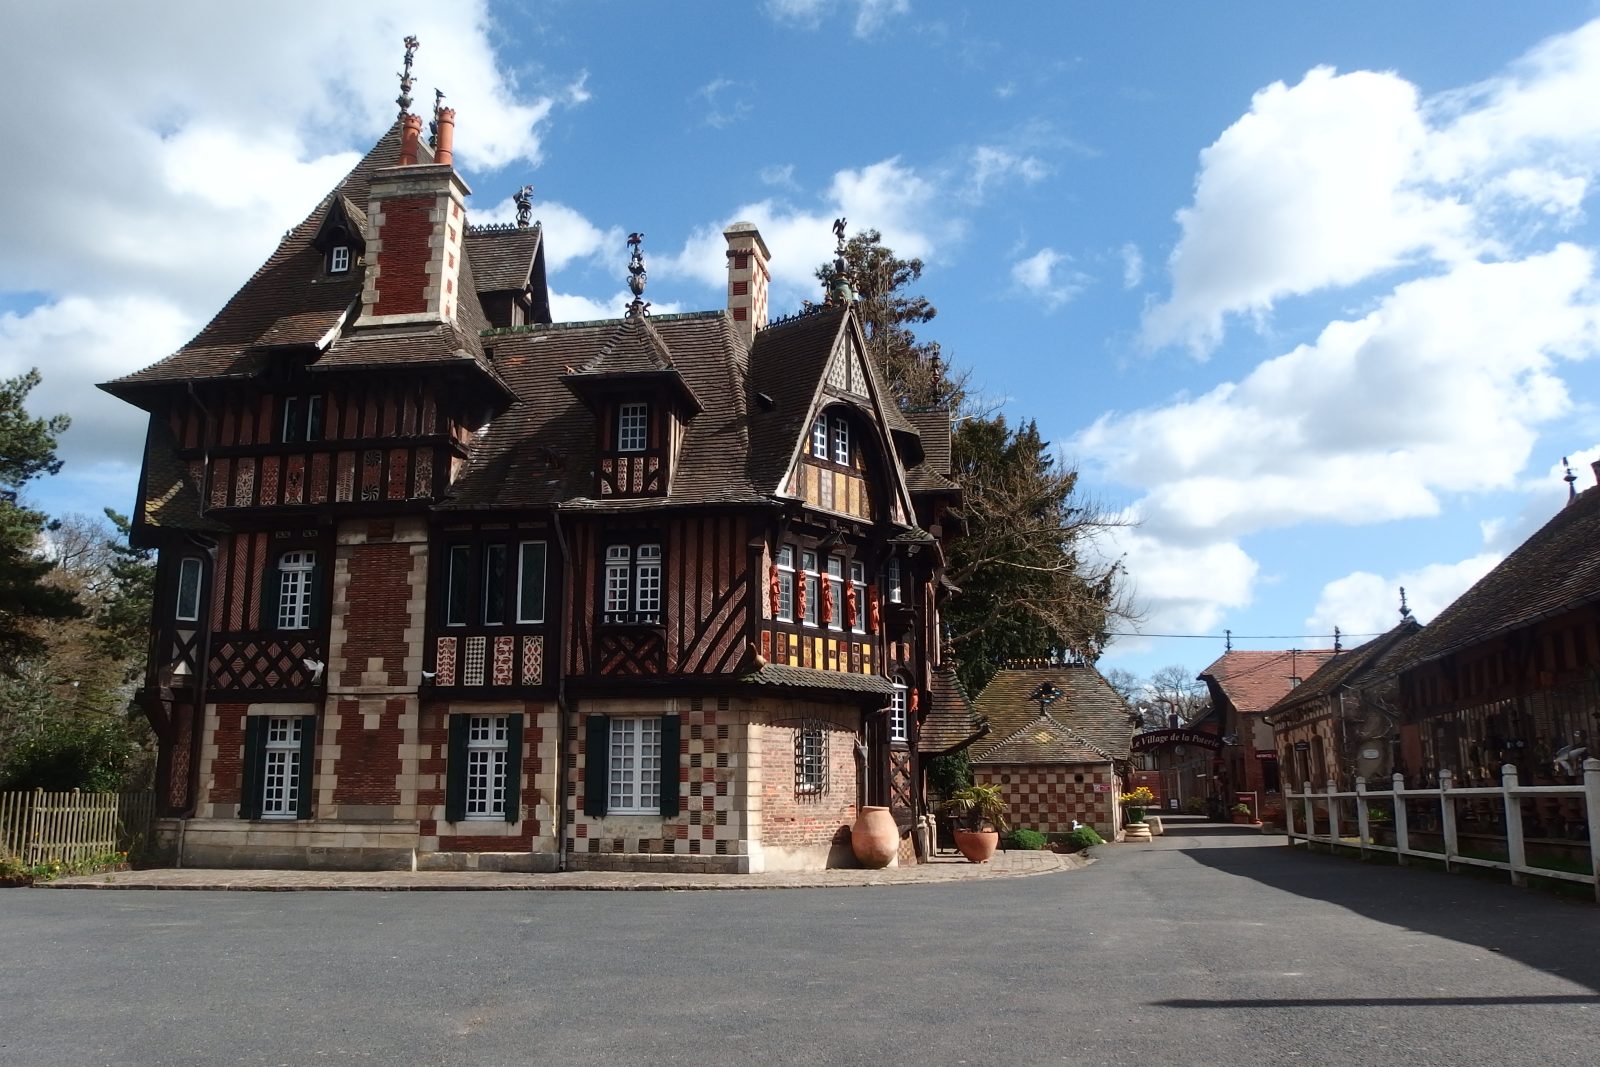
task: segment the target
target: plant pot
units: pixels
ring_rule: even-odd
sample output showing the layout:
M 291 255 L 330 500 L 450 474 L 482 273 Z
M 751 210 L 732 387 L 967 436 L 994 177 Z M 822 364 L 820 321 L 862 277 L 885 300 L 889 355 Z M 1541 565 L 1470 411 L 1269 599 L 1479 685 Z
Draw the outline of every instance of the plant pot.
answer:
M 899 842 L 898 828 L 889 807 L 881 806 L 862 806 L 859 811 L 851 832 L 851 848 L 856 859 L 864 868 L 877 869 L 887 867 L 897 854 Z
M 1129 807 L 1125 808 L 1125 822 L 1131 824 L 1141 823 L 1145 821 L 1146 813 L 1146 809 L 1142 807 Z
M 954 832 L 955 845 L 964 857 L 974 863 L 988 862 L 996 851 L 999 843 L 999 833 L 995 830 L 980 830 L 976 831 L 957 828 Z

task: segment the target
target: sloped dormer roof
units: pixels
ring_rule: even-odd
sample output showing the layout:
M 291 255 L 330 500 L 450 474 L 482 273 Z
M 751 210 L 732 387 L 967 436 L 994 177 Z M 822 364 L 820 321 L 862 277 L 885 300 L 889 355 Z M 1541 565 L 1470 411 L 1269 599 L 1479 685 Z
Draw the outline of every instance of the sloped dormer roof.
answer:
M 1044 682 L 1053 685 L 1062 694 L 1046 707 L 1049 716 L 1116 760 L 1129 758 L 1133 729 L 1132 713 L 1126 702 L 1092 666 L 1050 665 L 1040 667 L 1006 668 L 998 671 L 976 700 L 975 711 L 989 721 L 992 727 L 991 740 L 1007 740 L 1023 727 L 1040 717 L 1040 708 L 1031 697 Z M 986 758 L 991 747 L 975 753 L 975 758 Z
M 579 398 L 592 405 L 600 392 L 644 385 L 664 387 L 697 415 L 704 408 L 674 363 L 671 349 L 661 332 L 655 329 L 647 316 L 630 314 L 619 323 L 600 347 L 580 366 L 572 367 L 561 379 Z

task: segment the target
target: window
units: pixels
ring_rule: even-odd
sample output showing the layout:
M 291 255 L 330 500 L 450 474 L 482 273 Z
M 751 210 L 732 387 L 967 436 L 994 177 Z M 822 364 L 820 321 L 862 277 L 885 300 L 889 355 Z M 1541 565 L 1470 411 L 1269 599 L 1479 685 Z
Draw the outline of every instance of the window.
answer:
M 202 577 L 202 561 L 195 557 L 186 557 L 180 560 L 178 586 L 175 610 L 175 618 L 179 621 L 197 621 L 199 616 L 201 581 Z
M 801 553 L 805 599 L 803 623 L 813 626 L 818 625 L 820 590 L 820 577 L 817 571 L 817 554 L 812 551 L 805 551 Z
M 507 716 L 468 716 L 467 738 L 465 817 L 469 819 L 492 819 L 505 817 L 508 743 Z
M 611 545 L 606 548 L 603 589 L 605 621 L 612 623 L 659 623 L 661 603 L 662 565 L 661 545 L 652 543 L 637 545 Z
M 814 422 L 812 433 L 812 455 L 820 459 L 826 459 L 829 454 L 828 418 L 824 415 L 819 415 Z
M 660 812 L 660 793 L 662 770 L 661 718 L 618 718 L 610 719 L 608 812 L 617 813 L 654 814 Z
M 841 417 L 834 417 L 833 422 L 833 461 L 842 465 L 850 465 L 850 436 L 848 423 Z
M 894 742 L 906 742 L 908 738 L 907 687 L 901 679 L 897 678 L 894 684 L 894 690 L 891 700 L 889 727 L 889 741 Z
M 867 604 L 864 564 L 854 560 L 850 564 L 850 578 L 855 607 L 851 628 L 855 633 L 865 633 Z
M 313 573 L 315 568 L 315 553 L 311 551 L 293 551 L 281 556 L 278 563 L 279 588 L 278 599 L 277 628 L 284 630 L 306 629 L 311 626 Z
M 350 246 L 340 245 L 332 248 L 330 252 L 329 269 L 330 273 L 340 273 L 350 270 Z
M 621 452 L 631 452 L 644 451 L 646 446 L 648 419 L 648 405 L 644 403 L 626 403 L 619 406 L 617 448 Z
M 297 717 L 270 717 L 266 722 L 260 817 L 267 819 L 291 819 L 298 817 L 301 771 L 302 719 Z
M 901 563 L 899 557 L 891 557 L 887 563 L 885 580 L 886 590 L 886 600 L 891 603 L 902 603 L 902 586 Z
M 321 440 L 321 427 L 323 412 L 323 397 L 319 395 L 287 396 L 283 398 L 282 441 L 286 443 L 314 442 Z
M 471 546 L 455 545 L 449 549 L 449 571 L 447 579 L 446 625 L 453 626 L 465 625 L 468 619 L 472 554 Z
M 516 618 L 518 623 L 540 623 L 544 621 L 545 595 L 546 541 L 525 541 L 520 543 L 519 550 L 518 593 Z
M 795 576 L 794 563 L 794 549 L 786 544 L 779 549 L 776 560 L 776 565 L 778 576 L 778 601 L 776 609 L 776 618 L 781 621 L 794 621 Z
M 837 556 L 828 556 L 827 565 L 829 595 L 832 610 L 829 625 L 834 629 L 843 629 L 845 625 L 845 606 L 843 577 L 844 571 L 844 560 Z
M 797 795 L 819 795 L 826 792 L 827 778 L 827 757 L 826 734 L 821 727 L 806 726 L 795 732 L 795 791 Z
M 505 544 L 485 545 L 482 587 L 482 620 L 485 625 L 499 625 L 505 622 L 506 590 L 506 565 L 508 550 Z

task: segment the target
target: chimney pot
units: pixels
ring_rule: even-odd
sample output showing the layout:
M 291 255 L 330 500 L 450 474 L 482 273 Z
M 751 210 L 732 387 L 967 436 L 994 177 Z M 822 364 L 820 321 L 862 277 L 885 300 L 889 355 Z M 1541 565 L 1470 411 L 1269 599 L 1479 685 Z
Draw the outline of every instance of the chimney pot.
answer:
M 407 114 L 402 121 L 402 137 L 398 163 L 402 166 L 415 166 L 418 162 L 422 121 L 419 115 Z
M 1600 460 L 1596 460 L 1591 463 L 1591 468 L 1595 475 L 1597 484 L 1600 484 Z
M 752 344 L 755 333 L 768 321 L 769 252 L 756 226 L 752 222 L 741 221 L 730 224 L 723 232 L 728 246 L 727 254 L 729 275 L 728 302 L 729 314 L 747 345 Z
M 453 141 L 455 114 L 454 108 L 441 108 L 436 116 L 437 129 L 435 135 L 434 160 L 435 164 L 451 165 L 453 160 Z

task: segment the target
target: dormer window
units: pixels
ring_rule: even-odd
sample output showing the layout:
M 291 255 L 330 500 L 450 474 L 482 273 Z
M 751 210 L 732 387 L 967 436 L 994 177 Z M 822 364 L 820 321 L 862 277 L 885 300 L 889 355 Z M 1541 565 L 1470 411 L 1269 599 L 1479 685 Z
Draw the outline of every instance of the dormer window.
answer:
M 329 273 L 342 273 L 348 271 L 351 265 L 351 251 L 349 245 L 337 245 L 330 250 L 328 267 Z
M 847 466 L 850 462 L 850 442 L 849 425 L 843 418 L 835 417 L 833 421 L 833 458 L 836 463 Z
M 648 420 L 648 405 L 644 403 L 626 403 L 619 406 L 617 441 L 617 451 L 622 452 L 641 452 L 646 449 Z
M 811 454 L 819 460 L 829 460 L 847 467 L 850 463 L 851 447 L 850 425 L 843 416 L 818 415 L 814 422 L 812 429 Z
M 820 414 L 816 419 L 813 426 L 812 453 L 816 458 L 825 459 L 829 453 L 828 417 Z

